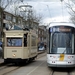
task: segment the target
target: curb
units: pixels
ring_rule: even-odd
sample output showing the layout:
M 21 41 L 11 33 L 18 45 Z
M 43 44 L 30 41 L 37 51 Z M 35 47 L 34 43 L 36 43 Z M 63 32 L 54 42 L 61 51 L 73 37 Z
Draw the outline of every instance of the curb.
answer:
M 38 54 L 41 54 L 47 52 L 45 51 L 38 51 Z
M 4 59 L 0 58 L 0 64 L 4 63 Z

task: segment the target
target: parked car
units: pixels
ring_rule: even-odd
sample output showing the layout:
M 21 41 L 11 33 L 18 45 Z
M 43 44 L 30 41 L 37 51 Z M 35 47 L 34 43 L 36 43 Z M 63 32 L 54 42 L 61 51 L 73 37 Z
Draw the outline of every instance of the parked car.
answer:
M 0 47 L 0 57 L 2 57 L 2 47 Z
M 2 42 L 0 40 L 0 57 L 2 57 Z
M 39 49 L 39 51 L 41 51 L 45 50 L 45 47 L 44 46 L 40 46 Z

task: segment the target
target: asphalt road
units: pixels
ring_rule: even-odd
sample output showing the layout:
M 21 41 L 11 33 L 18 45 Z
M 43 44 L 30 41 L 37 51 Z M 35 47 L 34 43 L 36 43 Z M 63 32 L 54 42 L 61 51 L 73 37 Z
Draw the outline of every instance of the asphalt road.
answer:
M 13 71 L 5 75 L 49 75 L 50 71 L 51 70 L 47 67 L 46 58 L 46 54 L 41 54 L 36 58 L 38 59 L 34 59 L 36 60 L 32 62 L 19 68 L 19 69 Z
M 22 66 L 18 66 L 14 65 L 10 66 L 11 65 L 7 66 L 6 65 L 6 69 L 4 68 L 3 67 L 2 71 L 0 67 L 1 72 L 0 70 L 0 75 L 75 75 L 75 69 L 71 70 L 72 69 L 67 70 L 62 68 L 61 70 L 60 68 L 58 69 L 59 68 L 54 69 L 50 68 L 47 66 L 46 57 L 46 53 L 42 53 L 44 54 L 40 54 L 37 58 L 38 59 L 34 59 L 36 60 L 32 62 Z

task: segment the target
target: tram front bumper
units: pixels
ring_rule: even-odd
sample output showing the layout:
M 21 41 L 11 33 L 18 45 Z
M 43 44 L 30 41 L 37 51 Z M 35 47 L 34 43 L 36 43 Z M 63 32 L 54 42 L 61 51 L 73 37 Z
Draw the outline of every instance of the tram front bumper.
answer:
M 54 64 L 48 63 L 46 64 L 50 67 L 75 67 L 75 64 Z
M 68 61 L 65 61 L 61 62 L 59 61 L 55 63 L 48 62 L 47 65 L 51 67 L 75 67 L 75 64 L 73 63 L 68 63 Z

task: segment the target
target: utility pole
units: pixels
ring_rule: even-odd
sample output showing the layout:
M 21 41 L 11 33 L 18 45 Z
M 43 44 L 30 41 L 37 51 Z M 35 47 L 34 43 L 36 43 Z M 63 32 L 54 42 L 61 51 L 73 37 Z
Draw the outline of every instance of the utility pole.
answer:
M 20 5 L 19 8 L 21 8 L 22 11 L 20 12 L 22 12 L 26 15 L 24 16 L 23 16 L 25 20 L 25 22 L 27 21 L 28 23 L 28 28 L 31 28 L 31 23 L 30 25 L 31 18 L 30 20 L 31 16 L 30 16 L 32 13 L 32 9 L 31 11 L 32 6 L 27 4 L 28 5 Z M 25 28 L 25 25 L 24 26 Z M 26 24 L 26 23 L 25 23 L 25 24 Z
M 59 0 L 61 1 L 62 13 L 62 18 L 64 22 L 64 14 L 63 9 L 64 11 L 63 5 L 63 1 L 65 0 Z

